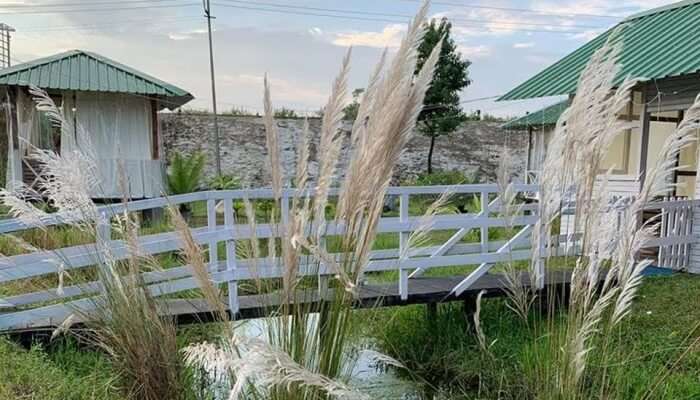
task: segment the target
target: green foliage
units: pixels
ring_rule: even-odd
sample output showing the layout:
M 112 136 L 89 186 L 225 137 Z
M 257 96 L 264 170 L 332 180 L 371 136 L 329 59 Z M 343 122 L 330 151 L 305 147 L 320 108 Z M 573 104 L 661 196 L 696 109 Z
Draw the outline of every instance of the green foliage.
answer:
M 242 107 L 233 106 L 225 115 L 236 116 L 256 116 L 256 114 Z
M 212 113 L 209 109 L 205 108 L 183 107 L 179 108 L 178 109 L 178 114 L 193 115 L 204 115 Z
M 205 156 L 201 153 L 197 152 L 185 157 L 179 153 L 174 153 L 171 162 L 167 179 L 168 187 L 170 194 L 182 194 L 194 192 L 198 189 L 202 178 L 205 162 Z
M 419 175 L 414 179 L 408 182 L 412 185 L 419 186 L 455 185 L 470 184 L 475 182 L 474 178 L 466 175 L 462 172 L 458 170 L 451 170 L 447 171 L 437 171 L 430 174 L 425 173 Z
M 404 307 L 399 309 L 377 311 L 367 324 L 369 334 L 377 339 L 381 350 L 407 365 L 411 378 L 429 383 L 427 389 L 446 388 L 451 392 L 449 398 L 482 399 L 498 398 L 503 399 L 682 399 L 700 398 L 700 350 L 690 342 L 699 337 L 700 309 L 694 301 L 678 301 L 678 292 L 691 299 L 700 297 L 700 278 L 680 274 L 671 277 L 647 278 L 629 319 L 611 333 L 606 348 L 598 340 L 591 351 L 591 364 L 598 367 L 587 370 L 586 386 L 582 388 L 583 397 L 564 395 L 548 396 L 556 390 L 556 382 L 551 382 L 552 388 L 540 387 L 550 368 L 556 368 L 556 361 L 552 356 L 551 348 L 561 349 L 560 332 L 566 323 L 566 314 L 553 316 L 540 326 L 539 332 L 533 332 L 510 310 L 504 299 L 489 299 L 482 302 L 481 325 L 490 346 L 488 355 L 481 351 L 471 328 L 472 321 L 466 317 L 460 306 L 440 305 L 437 315 L 429 316 L 423 306 Z M 607 365 L 605 371 L 612 382 L 606 393 L 601 393 L 598 384 L 603 365 Z M 664 373 L 670 374 L 652 394 L 648 392 Z M 531 323 L 544 317 L 536 310 L 532 310 Z
M 295 110 L 284 107 L 275 110 L 274 115 L 275 118 L 284 119 L 294 119 L 299 118 L 299 116 Z
M 432 172 L 432 156 L 436 137 L 449 134 L 457 129 L 461 123 L 467 119 L 461 108 L 459 93 L 471 83 L 468 74 L 468 69 L 472 62 L 462 59 L 455 42 L 450 35 L 452 25 L 446 18 L 439 20 L 431 19 L 419 49 L 419 57 L 416 69 L 416 73 L 421 69 L 435 46 L 443 39 L 442 47 L 432 83 L 426 94 L 424 101 L 424 108 L 419 116 L 419 128 L 420 132 L 431 139 L 430 147 L 428 155 L 428 173 Z
M 79 351 L 59 345 L 50 354 L 38 346 L 33 346 L 29 351 L 3 338 L 0 338 L 0 399 L 82 400 L 95 399 L 122 399 L 116 393 L 113 375 L 105 360 L 98 353 L 86 351 Z
M 365 90 L 366 89 L 360 88 L 356 88 L 352 93 L 353 101 L 349 104 L 343 109 L 344 116 L 342 117 L 346 120 L 350 121 L 354 121 L 357 117 L 360 105 L 360 99 Z
M 513 118 L 506 118 L 500 117 L 487 113 L 483 113 L 479 110 L 466 114 L 466 121 L 475 121 L 498 122 L 507 122 Z
M 216 190 L 232 190 L 241 188 L 241 182 L 239 178 L 233 175 L 221 175 L 213 178 L 208 181 L 207 186 L 209 189 Z
M 455 169 L 450 171 L 436 171 L 432 173 L 419 174 L 416 178 L 402 183 L 403 185 L 418 186 L 458 185 L 470 184 L 475 183 L 475 178 L 466 175 L 462 172 Z M 478 197 L 473 194 L 457 194 L 450 197 L 450 204 L 454 206 L 461 212 L 477 212 L 481 209 Z M 430 202 L 434 201 L 434 197 L 426 196 L 414 196 L 417 200 L 421 200 L 425 202 Z

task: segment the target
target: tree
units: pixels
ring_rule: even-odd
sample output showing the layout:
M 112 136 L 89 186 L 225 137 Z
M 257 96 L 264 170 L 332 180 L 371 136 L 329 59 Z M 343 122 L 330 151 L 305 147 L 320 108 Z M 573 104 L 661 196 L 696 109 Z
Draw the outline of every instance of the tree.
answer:
M 352 93 L 353 101 L 345 107 L 343 111 L 345 120 L 354 121 L 357 117 L 360 105 L 360 98 L 364 92 L 364 88 L 355 88 Z
M 284 107 L 281 108 L 274 111 L 274 117 L 280 119 L 294 119 L 299 118 L 299 117 L 295 110 Z
M 450 35 L 452 24 L 444 17 L 440 20 L 431 20 L 427 25 L 425 35 L 419 49 L 418 62 L 416 68 L 416 74 L 420 71 L 433 49 L 442 38 L 443 42 L 432 83 L 425 97 L 423 110 L 419 116 L 419 129 L 422 134 L 430 138 L 427 166 L 427 172 L 432 174 L 432 161 L 436 137 L 453 133 L 467 117 L 461 109 L 459 93 L 471 83 L 468 74 L 468 68 L 472 63 L 467 60 L 463 60 L 454 41 Z

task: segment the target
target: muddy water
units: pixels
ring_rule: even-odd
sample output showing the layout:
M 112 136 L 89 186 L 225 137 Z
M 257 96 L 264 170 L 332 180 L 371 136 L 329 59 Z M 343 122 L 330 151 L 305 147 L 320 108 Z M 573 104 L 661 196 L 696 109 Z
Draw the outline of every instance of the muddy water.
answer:
M 418 385 L 414 383 L 402 379 L 395 374 L 391 369 L 379 368 L 373 364 L 373 360 L 366 354 L 360 353 L 356 363 L 352 371 L 351 386 L 369 395 L 371 399 L 402 400 L 420 400 L 424 398 Z M 237 328 L 239 333 L 252 337 L 264 339 L 267 326 L 269 322 L 268 318 L 243 321 Z

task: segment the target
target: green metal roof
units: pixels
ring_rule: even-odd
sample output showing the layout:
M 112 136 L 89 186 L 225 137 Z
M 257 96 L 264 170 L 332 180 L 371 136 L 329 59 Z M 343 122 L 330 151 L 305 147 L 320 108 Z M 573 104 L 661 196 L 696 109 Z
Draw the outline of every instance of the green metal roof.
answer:
M 633 15 L 619 23 L 627 25 L 615 40 L 622 40 L 623 46 L 619 61 L 622 66 L 618 79 L 618 83 L 627 76 L 644 80 L 658 79 L 692 73 L 700 71 L 700 33 L 697 29 L 700 25 L 700 0 L 687 0 Z M 615 28 L 612 28 L 502 96 L 499 100 L 510 100 L 525 99 L 574 93 L 579 76 L 592 54 L 603 45 Z
M 164 106 L 171 109 L 179 107 L 194 98 L 189 92 L 144 73 L 92 52 L 80 50 L 73 50 L 67 52 L 39 59 L 0 70 L 0 85 L 35 86 L 46 89 L 122 93 L 160 98 Z
M 567 99 L 549 106 L 516 119 L 510 121 L 502 125 L 503 128 L 510 129 L 521 129 L 536 126 L 540 126 L 555 125 L 559 119 L 559 118 L 569 105 L 569 100 Z

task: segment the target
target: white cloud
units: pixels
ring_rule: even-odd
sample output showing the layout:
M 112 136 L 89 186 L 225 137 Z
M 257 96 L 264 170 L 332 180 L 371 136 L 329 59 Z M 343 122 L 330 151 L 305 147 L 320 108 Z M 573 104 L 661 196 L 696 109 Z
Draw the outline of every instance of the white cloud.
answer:
M 282 104 L 323 104 L 327 98 L 328 94 L 319 89 L 314 88 L 305 83 L 299 83 L 288 80 L 277 78 L 271 78 L 269 79 L 273 103 Z M 227 86 L 239 90 L 243 87 L 262 93 L 263 87 L 264 76 L 260 75 L 243 73 L 236 75 L 223 75 L 218 78 L 218 82 L 223 86 Z
M 527 61 L 532 64 L 541 65 L 549 65 L 555 62 L 556 58 L 550 56 L 539 54 L 529 54 L 524 57 L 526 61 Z
M 513 48 L 520 49 L 522 49 L 531 48 L 535 46 L 535 43 L 533 42 L 519 42 L 513 44 Z
M 568 38 L 576 40 L 579 40 L 587 42 L 594 39 L 595 38 L 600 35 L 603 31 L 601 30 L 594 29 L 592 30 L 587 30 L 579 33 L 568 35 Z
M 404 33 L 407 27 L 402 24 L 391 24 L 384 27 L 381 32 L 364 31 L 339 33 L 335 33 L 332 43 L 338 46 L 360 46 L 378 48 L 383 48 L 388 47 L 393 48 L 399 46 Z
M 313 36 L 319 36 L 323 35 L 323 32 L 321 28 L 317 27 L 312 27 L 308 29 L 309 34 L 310 34 Z
M 570 18 L 559 18 L 555 21 L 545 16 L 534 14 L 521 13 L 507 10 L 481 9 L 454 9 L 449 11 L 436 14 L 434 17 L 438 18 L 445 17 L 452 21 L 453 25 L 452 33 L 458 38 L 490 36 L 505 36 L 514 34 L 525 35 L 532 33 L 527 31 L 554 30 L 566 30 L 566 25 L 575 22 Z
M 676 0 L 629 0 L 621 4 L 621 2 L 612 2 L 608 0 L 589 0 L 584 2 L 576 0 L 539 0 L 532 3 L 532 8 L 550 13 L 563 14 L 584 14 L 610 16 L 624 17 L 630 14 L 676 2 Z
M 458 45 L 457 50 L 461 53 L 464 58 L 471 59 L 484 58 L 490 56 L 492 53 L 492 49 L 485 45 L 472 46 L 462 45 Z
M 170 40 L 180 41 L 181 40 L 187 40 L 191 39 L 195 36 L 207 33 L 208 31 L 204 29 L 195 29 L 191 30 L 182 32 L 172 32 L 167 35 Z

